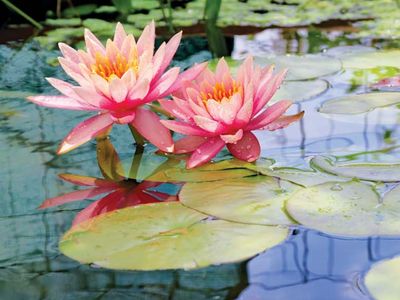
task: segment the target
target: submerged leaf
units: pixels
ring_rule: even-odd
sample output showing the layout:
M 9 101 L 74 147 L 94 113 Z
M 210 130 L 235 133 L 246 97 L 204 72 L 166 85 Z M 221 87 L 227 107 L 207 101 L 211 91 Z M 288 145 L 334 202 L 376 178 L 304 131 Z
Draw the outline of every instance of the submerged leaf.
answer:
M 288 200 L 286 208 L 289 213 L 293 218 L 304 226 L 330 234 L 345 236 L 363 236 L 386 235 L 400 235 L 400 198 L 395 199 L 390 198 L 379 204 L 379 196 L 375 190 L 369 185 L 355 181 L 346 183 L 327 183 L 304 189 L 299 190 Z
M 398 282 L 400 275 L 400 256 L 394 258 L 378 262 L 372 266 L 372 267 L 368 272 L 365 277 L 365 284 L 368 290 L 373 297 L 378 300 L 397 300 L 400 293 L 400 286 Z
M 205 215 L 183 206 L 176 202 L 135 206 L 111 212 L 79 224 L 71 228 L 60 242 L 60 250 L 66 255 L 83 263 L 94 263 L 100 266 L 113 269 L 140 270 L 170 269 L 183 268 L 187 269 L 203 267 L 207 265 L 225 263 L 243 260 L 280 243 L 285 239 L 288 233 L 288 229 L 269 226 L 249 225 L 211 219 Z
M 261 65 L 275 65 L 278 70 L 284 69 L 288 69 L 287 80 L 298 80 L 313 79 L 335 73 L 341 70 L 341 64 L 340 60 L 333 57 L 328 56 L 324 55 L 311 54 L 302 56 L 291 55 L 271 57 L 259 57 L 255 58 L 255 62 Z
M 293 224 L 292 220 L 287 216 L 284 210 L 284 203 L 289 198 L 290 192 L 281 188 L 277 180 L 271 177 L 265 176 L 254 176 L 245 178 L 202 183 L 189 183 L 184 185 L 179 195 L 179 199 L 184 205 L 209 215 L 223 219 L 238 222 L 250 224 L 274 225 Z
M 334 162 L 328 158 L 323 156 L 316 156 L 310 162 L 312 166 L 322 171 L 341 176 L 352 178 L 356 178 L 364 180 L 378 181 L 387 182 L 395 182 L 400 181 L 400 163 L 340 163 Z
M 389 106 L 400 103 L 400 92 L 376 92 L 372 93 L 360 94 L 352 95 L 348 95 L 341 97 L 328 100 L 323 103 L 319 110 L 320 113 L 333 114 L 358 114 L 365 113 L 378 108 Z

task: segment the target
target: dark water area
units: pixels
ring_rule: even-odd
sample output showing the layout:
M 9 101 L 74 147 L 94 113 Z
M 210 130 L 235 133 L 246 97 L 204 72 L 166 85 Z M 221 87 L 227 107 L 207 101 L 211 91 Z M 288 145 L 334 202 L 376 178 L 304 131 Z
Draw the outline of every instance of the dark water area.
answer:
M 353 239 L 330 236 L 307 228 L 294 228 L 285 242 L 245 262 L 204 268 L 196 270 L 150 271 L 116 271 L 80 264 L 61 254 L 58 248 L 59 239 L 70 228 L 72 220 L 78 211 L 90 204 L 90 200 L 70 204 L 47 210 L 37 209 L 45 199 L 73 191 L 76 187 L 61 180 L 57 175 L 61 173 L 71 173 L 95 176 L 101 176 L 97 166 L 95 142 L 91 142 L 61 157 L 55 154 L 58 144 L 74 125 L 86 117 L 86 113 L 43 108 L 25 101 L 24 97 L 33 93 L 55 93 L 44 78 L 49 76 L 67 80 L 60 67 L 52 66 L 59 52 L 42 50 L 36 43 L 0 45 L 0 257 L 0 299 L 247 299 L 371 299 L 362 281 L 362 276 L 373 263 L 400 253 L 400 239 L 376 237 Z M 307 112 L 303 120 L 283 130 L 257 133 L 262 147 L 262 157 L 274 158 L 279 166 L 303 167 L 310 156 L 318 154 L 343 155 L 356 152 L 370 151 L 389 147 L 399 139 L 400 129 L 384 109 L 355 117 L 330 118 L 318 113 L 317 109 L 325 100 L 350 93 L 366 91 L 366 86 L 352 84 L 347 73 L 341 72 L 323 77 L 329 84 L 329 88 L 319 96 L 294 104 L 288 113 Z M 295 36 L 276 29 L 267 31 L 256 37 L 236 36 L 232 57 L 241 57 L 247 54 L 319 53 L 333 47 L 357 44 L 392 48 L 392 42 L 364 40 L 346 40 L 340 36 L 340 31 L 322 32 L 300 30 Z M 174 64 L 184 67 L 196 62 L 212 58 L 208 50 L 194 51 L 188 39 Z M 115 125 L 111 139 L 120 153 L 134 154 L 134 144 L 127 128 Z M 379 156 L 379 161 L 394 161 L 399 158 L 399 152 Z M 370 155 L 359 156 L 357 161 L 370 161 Z

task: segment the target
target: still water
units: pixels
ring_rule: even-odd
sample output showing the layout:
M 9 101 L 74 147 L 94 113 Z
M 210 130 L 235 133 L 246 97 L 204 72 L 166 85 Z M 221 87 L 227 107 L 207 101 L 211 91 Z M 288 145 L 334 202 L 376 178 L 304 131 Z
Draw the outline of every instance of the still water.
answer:
M 107 270 L 94 266 L 82 265 L 59 253 L 58 240 L 69 228 L 76 213 L 89 204 L 90 200 L 46 210 L 37 209 L 44 199 L 72 191 L 74 187 L 58 178 L 56 174 L 71 173 L 98 176 L 95 142 L 89 143 L 61 157 L 54 155 L 58 143 L 74 125 L 88 115 L 84 113 L 42 108 L 23 100 L 25 96 L 34 93 L 48 93 L 53 91 L 43 78 L 49 76 L 66 79 L 60 68 L 51 65 L 58 53 L 42 50 L 35 43 L 0 45 L 0 229 L 0 299 L 242 299 L 371 299 L 360 279 L 372 263 L 400 253 L 400 239 L 374 237 L 363 239 L 349 239 L 331 236 L 305 228 L 299 228 L 292 231 L 286 242 L 271 249 L 246 262 L 216 266 L 190 271 L 185 270 L 140 272 Z M 308 157 L 317 154 L 344 154 L 381 149 L 392 145 L 398 140 L 400 133 L 397 123 L 388 121 L 388 114 L 384 109 L 356 117 L 330 118 L 318 113 L 317 109 L 325 100 L 350 93 L 367 91 L 366 85 L 353 85 L 346 71 L 323 77 L 330 87 L 320 95 L 294 105 L 288 113 L 307 111 L 304 120 L 284 130 L 258 133 L 262 148 L 262 156 L 275 159 L 278 165 L 298 167 L 304 166 Z M 301 30 L 288 34 L 279 30 L 268 30 L 256 36 L 239 36 L 234 39 L 233 57 L 240 58 L 249 53 L 256 55 L 294 53 L 322 52 L 332 47 L 360 43 L 366 46 L 391 46 L 387 44 L 375 44 L 370 40 L 356 41 L 342 39 L 339 31 L 318 33 Z M 180 50 L 176 64 L 182 66 L 211 58 L 205 48 L 194 51 L 188 46 L 192 42 L 188 39 Z M 121 153 L 134 153 L 134 146 L 127 128 L 115 127 L 111 139 Z M 371 158 L 367 155 L 357 158 L 366 162 Z M 391 159 L 398 159 L 398 153 L 392 153 Z

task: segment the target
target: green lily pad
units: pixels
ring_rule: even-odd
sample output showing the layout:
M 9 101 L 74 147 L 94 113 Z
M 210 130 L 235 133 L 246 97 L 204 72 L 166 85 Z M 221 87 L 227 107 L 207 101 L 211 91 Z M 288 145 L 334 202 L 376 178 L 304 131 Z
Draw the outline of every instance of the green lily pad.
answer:
M 243 224 L 211 219 L 206 215 L 185 207 L 179 203 L 170 202 L 136 206 L 119 210 L 97 217 L 73 227 L 65 234 L 60 243 L 60 250 L 66 255 L 83 263 L 93 263 L 100 266 L 113 269 L 142 270 L 170 269 L 183 268 L 187 269 L 244 260 L 280 243 L 285 239 L 288 233 L 288 229 L 269 226 Z
M 283 190 L 277 180 L 271 177 L 265 176 L 254 176 L 245 178 L 202 183 L 189 183 L 184 185 L 179 195 L 179 199 L 184 205 L 206 214 L 220 218 L 225 220 L 249 224 L 272 225 L 279 225 L 292 224 L 293 222 L 287 215 L 284 210 L 284 204 L 291 192 Z
M 322 171 L 340 176 L 352 178 L 357 178 L 363 180 L 377 181 L 388 182 L 395 182 L 400 181 L 400 163 L 357 163 L 335 162 L 328 158 L 323 156 L 317 156 L 311 159 L 310 165 L 317 169 Z
M 353 95 L 349 95 L 337 98 L 332 99 L 324 102 L 320 108 L 318 112 L 329 114 L 358 114 L 368 112 L 375 109 L 389 106 L 400 103 L 400 92 L 377 92 L 373 93 L 370 93 Z
M 313 98 L 325 92 L 328 88 L 328 82 L 324 80 L 313 80 L 309 81 L 285 81 L 270 101 L 275 102 L 280 100 L 285 99 L 290 100 L 294 102 L 300 102 L 308 100 Z
M 126 177 L 141 180 L 160 182 L 195 182 L 214 181 L 232 178 L 240 178 L 255 175 L 263 169 L 269 168 L 274 162 L 268 159 L 261 159 L 254 163 L 250 163 L 235 159 L 228 159 L 215 162 L 211 162 L 193 169 L 186 169 L 185 165 L 186 160 L 177 158 L 151 154 L 144 154 L 138 166 L 133 166 L 137 164 L 130 159 L 122 161 L 125 170 L 129 170 L 128 164 L 131 170 L 135 170 L 135 172 L 128 172 L 128 174 L 120 174 Z
M 80 18 L 69 18 L 65 19 L 59 18 L 61 19 L 46 19 L 45 24 L 50 26 L 61 27 L 77 26 L 81 25 L 81 21 L 82 22 Z
M 344 68 L 366 69 L 373 68 L 381 66 L 386 66 L 400 68 L 400 63 L 399 59 L 400 54 L 400 50 L 383 50 L 381 51 L 371 52 L 359 53 L 342 57 L 343 67 Z
M 278 70 L 284 69 L 288 69 L 286 80 L 300 80 L 313 79 L 335 73 L 341 70 L 342 66 L 340 60 L 336 58 L 324 55 L 306 55 L 302 56 L 290 55 L 271 57 L 256 57 L 255 62 L 261 65 L 275 65 Z
M 92 13 L 96 10 L 97 6 L 96 4 L 83 4 L 85 5 L 80 5 L 64 9 L 62 13 L 64 17 L 68 18 L 80 16 L 88 15 Z
M 304 170 L 296 168 L 284 167 L 279 167 L 269 171 L 265 171 L 261 172 L 262 174 L 275 177 L 292 182 L 301 186 L 308 187 L 328 182 L 347 181 L 351 180 L 348 178 L 344 178 L 329 174 L 312 171 Z
M 391 259 L 381 261 L 373 265 L 366 275 L 364 280 L 367 288 L 370 293 L 375 299 L 380 300 L 397 300 L 400 293 L 400 286 L 398 283 L 400 276 L 400 255 Z
M 304 226 L 329 234 L 345 236 L 363 236 L 386 235 L 400 235 L 400 203 L 399 198 L 379 203 L 379 196 L 375 190 L 369 185 L 362 183 L 353 181 L 346 183 L 327 183 L 300 190 L 294 194 L 287 202 L 286 209 L 293 218 Z

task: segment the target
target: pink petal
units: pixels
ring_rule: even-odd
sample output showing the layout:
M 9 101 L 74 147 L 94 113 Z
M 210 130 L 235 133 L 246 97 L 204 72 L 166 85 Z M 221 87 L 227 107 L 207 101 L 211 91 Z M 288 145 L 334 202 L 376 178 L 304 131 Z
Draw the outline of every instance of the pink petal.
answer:
M 264 127 L 265 126 L 279 118 L 292 104 L 292 102 L 287 100 L 282 100 L 270 106 L 263 112 L 256 117 L 250 122 L 246 128 L 246 130 L 252 130 Z
M 260 145 L 255 135 L 249 131 L 248 131 L 243 134 L 243 135 L 242 139 L 235 143 L 227 144 L 228 149 L 232 154 L 232 155 L 241 160 L 247 161 L 250 162 L 254 161 L 258 159 L 260 155 Z
M 173 85 L 171 85 L 169 89 L 164 92 L 162 96 L 163 97 L 170 94 L 174 92 L 178 89 L 181 88 L 183 82 L 186 81 L 191 81 L 195 79 L 199 74 L 205 70 L 207 66 L 207 62 L 205 62 L 200 64 L 196 64 L 192 67 L 185 71 L 180 74 L 176 80 Z
M 105 50 L 103 45 L 102 44 L 97 38 L 90 30 L 86 28 L 84 32 L 84 37 L 87 50 L 89 54 L 93 57 L 95 57 L 96 53 L 98 52 L 102 54 L 103 55 L 105 54 Z
M 113 121 L 108 113 L 100 114 L 90 118 L 78 124 L 67 136 L 62 142 L 56 154 L 63 154 L 70 151 L 83 144 L 87 142 L 91 139 L 109 128 L 113 123 Z
M 54 78 L 46 78 L 47 81 L 55 88 L 61 93 L 66 96 L 70 98 L 74 98 L 75 99 L 80 97 L 73 91 L 74 86 L 71 84 L 61 80 Z
M 150 142 L 161 150 L 167 152 L 172 152 L 174 148 L 173 141 L 169 130 L 161 123 L 159 118 L 157 114 L 149 110 L 138 108 L 136 111 L 136 116 L 132 123 L 132 124 L 140 134 Z
M 115 101 L 119 103 L 124 101 L 127 98 L 128 90 L 125 84 L 120 78 L 116 77 L 114 77 L 111 81 L 109 87 L 110 92 L 112 97 L 114 100 Z
M 254 110 L 254 114 L 258 113 L 268 102 L 273 96 L 277 90 L 280 86 L 286 76 L 287 70 L 283 70 L 266 84 L 260 84 L 260 86 L 257 92 L 255 99 L 257 100 L 255 104 Z
M 78 185 L 83 186 L 87 186 L 108 187 L 113 187 L 115 188 L 119 186 L 118 183 L 108 180 L 100 178 L 93 177 L 87 176 L 82 176 L 82 175 L 63 173 L 65 174 L 59 174 L 58 176 L 65 181 Z
M 194 116 L 193 118 L 197 126 L 209 132 L 216 133 L 218 134 L 222 132 L 225 127 L 220 123 L 206 117 L 200 116 Z
M 214 138 L 210 138 L 194 151 L 191 156 L 187 162 L 186 167 L 189 169 L 202 165 L 210 161 L 222 150 L 225 145 L 225 142 L 218 137 L 212 137 Z
M 87 81 L 84 76 L 82 76 L 80 69 L 77 64 L 75 64 L 72 62 L 62 57 L 58 57 L 60 58 L 58 59 L 61 66 L 66 73 L 78 83 L 82 86 L 84 86 L 88 84 Z
M 169 40 L 167 44 L 166 44 L 164 57 L 160 66 L 156 74 L 155 73 L 155 78 L 158 79 L 161 75 L 164 72 L 171 62 L 179 46 L 181 39 L 182 35 L 182 31 L 176 34 Z
M 241 139 L 242 139 L 243 135 L 243 130 L 241 129 L 239 129 L 235 134 L 231 135 L 220 135 L 221 139 L 226 143 L 235 143 Z
M 111 95 L 109 87 L 109 82 L 102 77 L 97 74 L 92 74 L 90 78 L 97 92 L 102 94 L 103 96 L 107 98 L 111 98 Z
M 83 200 L 91 198 L 101 194 L 109 192 L 113 190 L 113 188 L 107 187 L 96 187 L 88 189 L 76 191 L 59 196 L 47 199 L 38 207 L 42 209 L 46 208 L 60 205 L 71 202 Z
M 155 25 L 153 20 L 150 24 L 145 27 L 137 43 L 137 47 L 138 51 L 140 54 L 144 52 L 147 49 L 151 50 L 152 54 L 154 50 L 155 34 Z
M 152 87 L 152 90 L 147 97 L 149 102 L 152 98 L 153 99 L 161 98 L 167 95 L 165 92 L 169 90 L 169 89 L 176 81 L 178 77 L 179 73 L 179 68 L 175 67 L 170 69 L 160 77 L 158 81 L 154 84 L 154 87 Z
M 215 134 L 210 134 L 209 132 L 205 131 L 200 128 L 196 126 L 181 122 L 172 120 L 161 120 L 160 122 L 166 127 L 171 130 L 185 135 L 206 136 L 212 136 Z
M 77 87 L 73 87 L 73 90 L 81 99 L 94 107 L 97 107 L 98 109 L 107 104 L 110 104 L 110 101 L 105 97 L 101 94 L 96 91 L 93 87 L 87 87 L 75 86 Z
M 194 136 L 186 136 L 175 142 L 174 153 L 179 154 L 189 153 L 194 151 L 195 150 L 202 144 L 206 141 L 206 137 Z
M 159 99 L 158 101 L 163 109 L 165 110 L 173 116 L 185 121 L 189 120 L 191 119 L 191 115 L 192 114 L 188 115 L 185 110 L 181 110 L 181 107 L 178 106 L 175 101 L 173 101 L 165 99 Z
M 223 82 L 224 77 L 225 75 L 230 73 L 229 67 L 224 58 L 222 57 L 218 62 L 216 69 L 216 74 L 215 72 L 216 80 L 219 82 Z
M 400 85 L 400 75 L 397 75 L 397 76 L 386 78 L 383 79 L 372 85 L 373 88 L 377 88 L 392 87 L 399 87 Z
M 250 120 L 253 114 L 253 99 L 251 98 L 245 98 L 242 106 L 237 114 L 235 119 L 235 123 L 236 125 L 241 127 L 247 124 Z
M 161 69 L 160 69 L 164 62 L 165 53 L 166 49 L 166 45 L 164 41 L 159 47 L 153 57 L 153 71 L 154 75 L 153 76 L 152 83 L 157 81 L 161 75 L 164 70 L 162 72 Z
M 286 127 L 292 123 L 297 121 L 301 119 L 303 117 L 304 113 L 304 111 L 294 115 L 282 116 L 270 123 L 264 127 L 260 128 L 261 129 L 272 131 L 279 129 L 285 128 Z
M 122 45 L 124 41 L 127 36 L 127 35 L 122 24 L 119 21 L 116 26 L 115 32 L 113 40 L 118 48 L 121 49 Z
M 139 79 L 129 93 L 128 97 L 130 100 L 143 99 L 148 94 L 150 86 L 150 84 L 149 80 L 145 79 Z
M 253 58 L 252 56 L 248 56 L 239 68 L 237 74 L 237 81 L 242 83 L 242 84 L 246 85 L 251 81 L 251 77 L 253 69 Z
M 76 50 L 64 43 L 58 43 L 59 48 L 63 56 L 68 59 L 75 63 L 79 63 L 80 61 L 79 55 L 78 54 Z
M 75 99 L 63 96 L 41 95 L 37 95 L 39 96 L 30 96 L 26 99 L 38 105 L 46 107 L 57 108 L 72 110 L 89 110 L 93 111 L 99 109 L 89 105 L 84 105 Z

